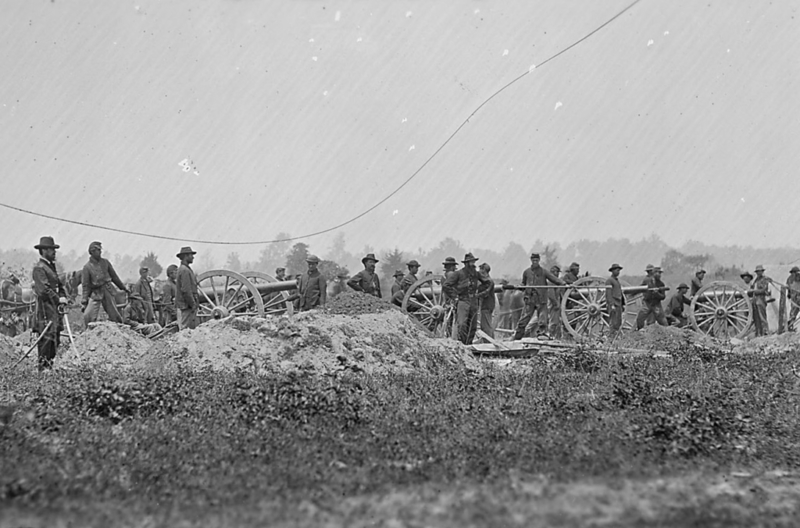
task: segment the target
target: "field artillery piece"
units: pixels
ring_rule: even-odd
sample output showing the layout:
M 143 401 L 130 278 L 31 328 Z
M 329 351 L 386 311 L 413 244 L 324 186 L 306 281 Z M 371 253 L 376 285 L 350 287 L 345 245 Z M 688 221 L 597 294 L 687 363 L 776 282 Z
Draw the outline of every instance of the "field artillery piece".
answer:
M 753 316 L 747 292 L 741 287 L 729 282 L 714 282 L 701 289 L 691 302 L 688 312 L 688 319 L 695 330 L 707 335 L 724 339 L 741 337 L 748 331 Z M 505 290 L 526 289 L 554 290 L 560 292 L 560 320 L 565 330 L 574 338 L 578 340 L 608 335 L 610 330 L 606 299 L 606 279 L 601 277 L 585 277 L 568 286 L 525 287 L 495 285 L 495 294 Z M 448 302 L 442 288 L 444 277 L 440 275 L 432 275 L 419 280 L 407 290 L 401 308 L 436 337 L 455 336 L 455 309 L 453 303 Z M 645 285 L 633 286 L 623 282 L 622 287 L 626 302 L 622 320 L 622 331 L 634 330 L 637 315 L 642 305 L 642 296 L 648 289 Z M 506 333 L 514 332 L 514 328 L 500 329 L 494 330 Z
M 203 322 L 213 319 L 221 319 L 231 315 L 264 317 L 268 315 L 293 314 L 292 299 L 289 292 L 297 288 L 296 280 L 280 281 L 265 273 L 251 271 L 239 273 L 228 270 L 211 270 L 200 274 L 197 278 L 199 302 L 198 307 L 198 318 Z

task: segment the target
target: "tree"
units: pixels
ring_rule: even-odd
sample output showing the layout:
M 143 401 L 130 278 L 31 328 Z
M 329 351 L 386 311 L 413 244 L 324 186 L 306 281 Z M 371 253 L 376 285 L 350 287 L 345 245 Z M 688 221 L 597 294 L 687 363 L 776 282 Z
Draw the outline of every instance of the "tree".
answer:
M 148 267 L 150 272 L 150 277 L 157 278 L 161 274 L 163 270 L 162 266 L 158 262 L 157 257 L 153 251 L 147 253 L 140 263 L 140 267 Z
M 276 268 L 285 264 L 288 252 L 290 248 L 290 241 L 282 241 L 269 244 L 261 251 L 258 262 L 256 264 L 257 270 L 272 275 Z M 275 236 L 276 240 L 284 240 L 290 238 L 291 234 L 284 232 L 280 232 Z
M 381 274 L 382 274 L 384 278 L 391 278 L 396 270 L 403 270 L 404 262 L 403 254 L 397 247 L 393 251 L 385 254 L 380 265 Z
M 321 261 L 318 268 L 320 272 L 325 278 L 328 282 L 332 281 L 338 276 L 339 272 L 343 272 L 348 273 L 348 270 L 337 263 L 331 260 L 326 260 Z
M 335 262 L 346 262 L 352 259 L 352 255 L 346 251 L 345 236 L 343 232 L 340 232 L 335 235 L 331 247 L 325 256 L 326 259 Z
M 232 252 L 228 254 L 225 266 L 225 269 L 232 270 L 230 271 L 238 272 L 242 271 L 242 264 L 238 252 Z
M 552 266 L 556 265 L 561 267 L 558 261 L 557 255 L 558 251 L 556 246 L 546 245 L 541 255 L 541 263 L 544 268 L 549 270 Z
M 309 255 L 309 245 L 299 242 L 294 244 L 286 257 L 286 261 L 287 275 L 292 276 L 301 273 L 307 269 L 306 260 Z

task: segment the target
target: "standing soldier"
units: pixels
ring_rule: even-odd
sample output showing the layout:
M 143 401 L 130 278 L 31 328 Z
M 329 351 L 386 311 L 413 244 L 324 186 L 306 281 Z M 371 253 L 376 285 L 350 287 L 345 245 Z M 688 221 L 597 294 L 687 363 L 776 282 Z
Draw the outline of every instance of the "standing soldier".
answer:
M 362 259 L 362 263 L 366 268 L 353 276 L 346 284 L 354 290 L 381 298 L 382 298 L 381 287 L 379 278 L 375 272 L 375 267 L 378 260 L 373 253 L 369 253 Z
M 282 281 L 291 280 L 286 277 L 286 268 L 284 267 L 277 267 L 275 271 L 275 279 L 278 281 Z
M 457 260 L 453 257 L 446 257 L 443 263 L 443 267 L 445 280 L 453 273 L 455 273 L 457 266 Z
M 198 291 L 196 275 L 190 266 L 193 262 L 195 253 L 190 246 L 186 246 L 181 248 L 180 252 L 176 256 L 181 262 L 177 272 L 176 281 L 176 292 L 175 303 L 177 310 L 177 317 L 179 330 L 196 328 L 199 323 L 197 316 L 198 306 Z
M 791 268 L 789 277 L 787 281 L 788 295 L 791 305 L 790 313 L 787 324 L 787 328 L 789 332 L 795 332 L 798 318 L 800 314 L 800 267 L 795 266 Z
M 449 298 L 457 300 L 457 308 L 456 317 L 458 329 L 458 338 L 463 344 L 468 345 L 472 343 L 477 328 L 479 299 L 485 289 L 489 287 L 490 282 L 482 277 L 476 269 L 475 263 L 478 259 L 468 252 L 463 261 L 464 267 L 450 275 L 444 282 L 443 287 Z
M 687 298 L 686 294 L 690 287 L 684 283 L 681 283 L 677 288 L 675 294 L 671 297 L 667 307 L 666 314 L 667 321 L 672 325 L 681 328 L 685 327 L 688 323 L 688 319 L 684 314 L 684 305 L 692 304 L 689 298 Z
M 551 336 L 558 339 L 561 337 L 561 324 L 560 311 L 562 296 L 562 291 L 551 287 L 547 292 L 549 318 L 548 325 L 548 329 Z M 550 271 L 555 277 L 559 277 L 561 271 L 559 265 L 552 265 Z M 560 278 L 569 284 L 568 280 L 569 272 Z
M 480 297 L 480 319 L 479 323 L 481 331 L 494 339 L 493 315 L 496 305 L 496 298 L 494 288 L 495 284 L 490 276 L 491 266 L 487 263 L 480 264 L 480 273 L 484 280 L 489 282 L 489 286 L 484 289 Z
M 317 256 L 311 255 L 306 260 L 308 267 L 307 273 L 301 276 L 299 283 L 299 311 L 306 311 L 319 306 L 323 306 L 326 302 L 327 288 L 327 284 L 324 276 L 319 272 L 318 267 L 320 260 Z
M 90 260 L 83 266 L 82 277 L 82 305 L 84 312 L 84 323 L 88 327 L 89 323 L 96 321 L 101 305 L 112 322 L 123 323 L 122 318 L 117 309 L 112 283 L 123 292 L 130 293 L 129 289 L 123 284 L 110 262 L 102 257 L 102 246 L 100 241 L 94 241 L 89 246 Z
M 615 262 L 609 269 L 611 275 L 606 281 L 606 293 L 607 307 L 609 318 L 610 333 L 613 337 L 620 331 L 622 324 L 622 316 L 625 306 L 625 300 L 620 282 L 618 278 L 623 267 Z
M 769 277 L 764 276 L 765 268 L 761 265 L 757 265 L 755 269 L 756 277 L 753 283 L 753 295 L 754 299 L 753 304 L 753 317 L 756 334 L 756 336 L 764 336 L 769 334 L 769 326 L 767 318 L 766 305 L 770 296 L 769 285 L 772 281 Z
M 141 299 L 143 310 L 144 308 L 144 324 L 151 324 L 155 323 L 153 300 L 153 291 L 150 283 L 149 268 L 145 266 L 141 266 L 139 271 L 140 279 L 135 283 L 131 289 L 131 293 L 138 293 Z
M 394 297 L 398 292 L 402 291 L 402 285 L 404 274 L 402 270 L 396 270 L 393 275 L 394 281 L 391 287 L 391 292 L 392 298 L 394 301 Z
M 578 280 L 580 272 L 580 265 L 576 262 L 572 262 L 569 267 L 567 272 L 563 275 L 562 280 L 568 285 L 572 284 Z
M 535 311 L 538 317 L 537 328 L 537 338 L 548 338 L 547 332 L 548 320 L 547 295 L 544 289 L 548 281 L 557 285 L 565 285 L 564 281 L 555 276 L 549 271 L 540 266 L 540 255 L 536 253 L 531 253 L 531 266 L 524 271 L 522 277 L 522 286 L 534 286 L 535 288 L 525 289 L 525 295 L 524 299 L 525 305 L 522 316 L 517 325 L 513 340 L 520 340 L 524 335 L 528 324 L 531 320 Z
M 638 330 L 642 329 L 647 321 L 652 316 L 657 323 L 662 326 L 668 326 L 661 302 L 666 298 L 665 291 L 668 289 L 661 280 L 662 269 L 659 267 L 653 267 L 649 276 L 641 283 L 648 288 L 643 294 L 643 304 L 637 316 L 636 324 Z
M 175 283 L 178 268 L 176 265 L 172 264 L 167 267 L 167 280 L 163 286 L 161 301 L 162 305 L 161 311 L 162 327 L 176 321 L 175 301 L 176 293 L 176 281 Z
M 692 278 L 691 282 L 691 286 L 690 297 L 695 297 L 697 293 L 702 287 L 702 283 L 706 274 L 706 270 L 700 269 L 695 273 L 695 277 Z
M 52 368 L 53 362 L 60 339 L 60 333 L 63 328 L 62 316 L 59 312 L 59 307 L 67 304 L 66 293 L 55 266 L 56 250 L 61 247 L 54 242 L 53 237 L 40 237 L 40 242 L 33 247 L 39 251 L 40 259 L 34 266 L 32 271 L 33 289 L 36 299 L 34 330 L 41 336 L 38 342 L 38 371 Z

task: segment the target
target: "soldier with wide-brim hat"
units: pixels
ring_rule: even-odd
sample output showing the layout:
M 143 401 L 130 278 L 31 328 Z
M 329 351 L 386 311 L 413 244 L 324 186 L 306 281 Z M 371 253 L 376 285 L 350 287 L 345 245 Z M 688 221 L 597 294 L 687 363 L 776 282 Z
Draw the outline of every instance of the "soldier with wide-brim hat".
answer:
M 376 265 L 379 261 L 373 253 L 369 253 L 361 259 L 365 269 L 355 274 L 352 278 L 348 280 L 347 285 L 354 290 L 360 292 L 380 298 L 382 298 L 381 286 L 379 278 L 375 270 Z
M 176 255 L 181 261 L 176 278 L 176 291 L 175 304 L 177 311 L 177 318 L 179 330 L 190 329 L 196 328 L 199 324 L 199 320 L 197 316 L 199 305 L 199 295 L 196 275 L 191 266 L 194 260 L 194 256 L 197 252 L 193 251 L 191 247 L 185 245 Z
M 327 298 L 327 283 L 323 274 L 318 270 L 318 266 L 320 259 L 315 255 L 309 255 L 306 259 L 308 269 L 306 273 L 301 275 L 298 285 L 298 311 L 306 311 L 326 304 Z
M 458 329 L 458 338 L 463 344 L 468 345 L 472 344 L 477 328 L 479 313 L 479 302 L 485 290 L 491 287 L 492 283 L 489 279 L 480 274 L 476 268 L 475 263 L 478 259 L 471 252 L 466 254 L 463 260 L 464 266 L 459 270 L 452 273 L 444 282 L 442 288 L 449 299 L 457 299 L 456 310 L 456 317 Z
M 790 273 L 786 284 L 788 288 L 788 295 L 791 305 L 790 314 L 787 323 L 787 330 L 791 332 L 795 332 L 797 322 L 800 315 L 800 267 L 794 265 L 789 272 Z
M 686 327 L 688 324 L 688 318 L 684 313 L 684 306 L 692 304 L 690 298 L 686 296 L 689 286 L 685 283 L 680 283 L 677 288 L 677 291 L 673 294 L 668 303 L 666 309 L 666 314 L 667 322 L 672 326 L 676 326 L 680 328 Z
M 745 279 L 745 278 L 749 278 L 751 280 L 754 278 L 753 274 L 748 271 L 744 271 L 744 272 L 740 274 L 740 278 Z
M 772 281 L 768 277 L 764 276 L 765 268 L 760 264 L 755 267 L 756 276 L 754 280 L 752 288 L 753 294 L 753 319 L 756 336 L 764 336 L 769 334 L 769 326 L 767 316 L 766 307 L 770 296 L 769 285 Z
M 479 260 L 478 258 L 474 256 L 471 252 L 465 254 L 464 260 L 462 260 L 462 263 L 474 262 Z
M 611 266 L 608 270 L 609 272 L 613 272 L 615 269 L 619 269 L 620 270 L 624 269 L 622 266 L 617 263 L 615 263 L 611 265 Z
M 609 316 L 609 321 L 610 333 L 613 336 L 620 331 L 622 324 L 622 316 L 625 306 L 625 299 L 619 279 L 620 271 L 624 268 L 617 263 L 613 263 L 608 270 L 612 274 L 605 282 L 606 289 L 607 309 Z
M 67 303 L 66 292 L 63 284 L 60 279 L 55 265 L 56 251 L 60 246 L 55 243 L 53 237 L 47 236 L 40 238 L 40 243 L 33 247 L 39 251 L 40 258 L 32 268 L 33 291 L 36 300 L 35 305 L 33 329 L 40 337 L 37 344 L 38 352 L 38 367 L 39 371 L 52 368 L 53 363 L 60 340 L 60 333 L 63 328 L 63 317 L 59 312 L 58 307 Z

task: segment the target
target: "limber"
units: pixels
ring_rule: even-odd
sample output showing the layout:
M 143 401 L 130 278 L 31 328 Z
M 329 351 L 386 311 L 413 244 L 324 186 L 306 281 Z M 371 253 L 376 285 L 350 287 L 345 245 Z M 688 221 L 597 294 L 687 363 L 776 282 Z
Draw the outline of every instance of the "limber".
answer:
M 157 499 L 184 502 L 248 501 L 268 497 L 352 495 L 423 483 L 506 482 L 510 473 L 548 476 L 556 480 L 596 477 L 643 476 L 687 469 L 750 466 L 792 468 L 799 462 L 784 446 L 798 442 L 796 377 L 791 374 L 798 354 L 758 357 L 606 358 L 582 352 L 580 357 L 556 361 L 540 359 L 521 361 L 514 370 L 488 367 L 479 373 L 444 366 L 434 372 L 377 376 L 349 373 L 322 375 L 302 372 L 256 376 L 249 372 L 182 371 L 163 374 L 83 370 L 54 373 L 42 379 L 32 372 L 9 373 L 3 381 L 15 410 L 9 424 L 0 427 L 0 499 L 32 505 L 79 497 L 91 500 Z

